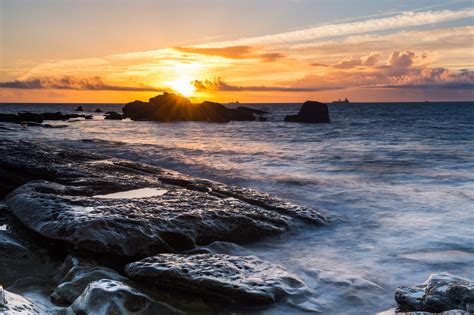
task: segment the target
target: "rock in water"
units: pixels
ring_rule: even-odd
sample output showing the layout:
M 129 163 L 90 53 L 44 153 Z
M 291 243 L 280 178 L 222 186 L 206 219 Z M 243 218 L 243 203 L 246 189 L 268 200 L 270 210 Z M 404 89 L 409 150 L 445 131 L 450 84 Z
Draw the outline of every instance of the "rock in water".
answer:
M 327 105 L 323 103 L 312 101 L 306 101 L 302 106 L 298 114 L 296 115 L 289 115 L 285 116 L 284 121 L 289 122 L 317 123 L 329 123 L 330 121 L 328 109 Z
M 461 310 L 474 313 L 474 283 L 470 280 L 454 276 L 447 273 L 430 275 L 429 279 L 422 285 L 416 286 L 412 288 L 406 287 L 399 287 L 396 291 L 395 298 L 401 312 L 410 312 L 423 311 L 437 313 L 452 310 Z
M 112 111 L 109 111 L 104 115 L 104 119 L 109 120 L 121 120 L 123 119 L 123 115 L 117 113 Z
M 313 209 L 292 203 L 257 191 L 196 178 L 161 168 L 92 154 L 76 150 L 60 149 L 56 147 L 22 142 L 0 141 L 0 193 L 6 193 L 21 185 L 6 198 L 12 213 L 28 228 L 50 239 L 65 241 L 80 249 L 107 255 L 136 256 L 144 257 L 163 252 L 173 252 L 191 249 L 196 245 L 206 245 L 215 241 L 227 241 L 239 243 L 248 243 L 263 237 L 280 234 L 300 224 L 302 220 L 317 225 L 325 223 L 325 218 Z M 146 189 L 163 193 L 133 198 L 132 192 Z M 111 197 L 110 193 L 121 193 Z M 33 181 L 40 178 L 47 181 Z
M 168 315 L 185 314 L 166 304 L 156 301 L 139 291 L 121 282 L 107 279 L 102 279 L 89 284 L 85 290 L 74 302 L 68 309 L 72 314 L 103 314 L 126 315 L 130 314 L 145 315 L 152 315 L 159 314 Z
M 106 279 L 121 281 L 127 281 L 127 279 L 111 269 L 86 262 L 72 256 L 68 256 L 64 264 L 60 267 L 60 271 L 65 271 L 65 275 L 60 278 L 59 284 L 54 290 L 51 296 L 51 300 L 57 304 L 66 304 L 68 305 L 74 302 L 83 292 L 90 283 L 97 280 Z
M 135 101 L 127 104 L 122 109 L 124 118 L 129 118 L 133 120 L 143 120 L 164 122 L 183 121 L 202 121 L 222 123 L 233 121 L 254 121 L 256 119 L 252 112 L 233 109 L 228 108 L 218 103 L 210 102 L 206 101 L 200 104 L 192 104 L 187 98 L 171 93 L 166 93 L 150 98 L 149 103 L 139 101 Z
M 75 111 L 83 111 L 83 107 L 82 106 L 78 106 Z
M 7 303 L 0 303 L 0 314 L 7 315 L 19 315 L 26 314 L 30 315 L 37 314 L 41 314 L 40 310 L 28 299 L 20 295 L 12 293 L 2 288 L 1 290 L 3 294 L 4 299 L 3 300 Z
M 281 301 L 290 296 L 303 296 L 308 293 L 308 288 L 303 282 L 280 267 L 260 260 L 252 256 L 231 256 L 223 254 L 198 254 L 194 255 L 172 254 L 163 254 L 144 259 L 140 261 L 128 264 L 125 269 L 126 275 L 132 279 L 148 283 L 160 288 L 175 290 L 193 295 L 208 297 L 217 303 L 253 304 L 254 305 L 275 303 Z
M 288 230 L 293 221 L 291 217 L 282 215 L 276 212 L 250 205 L 233 198 L 223 199 L 199 192 L 169 187 L 167 192 L 160 196 L 133 199 L 111 198 L 100 198 L 84 195 L 88 193 L 79 188 L 43 181 L 31 181 L 7 195 L 6 201 L 13 214 L 26 226 L 47 238 L 65 241 L 83 249 L 99 253 L 108 253 L 123 256 L 139 256 L 144 257 L 163 252 L 171 252 L 192 249 L 195 243 L 203 245 L 219 240 L 243 243 L 254 241 L 262 237 L 276 235 Z

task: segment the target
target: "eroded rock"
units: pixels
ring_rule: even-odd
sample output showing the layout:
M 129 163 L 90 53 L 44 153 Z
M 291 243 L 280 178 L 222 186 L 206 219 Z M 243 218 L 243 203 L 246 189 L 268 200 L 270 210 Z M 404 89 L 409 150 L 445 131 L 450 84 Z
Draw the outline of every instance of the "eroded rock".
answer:
M 302 296 L 308 293 L 308 289 L 304 283 L 293 275 L 280 267 L 260 260 L 252 256 L 231 256 L 223 254 L 198 254 L 194 255 L 174 254 L 162 254 L 129 264 L 125 267 L 125 272 L 128 277 L 135 280 L 151 284 L 158 287 L 180 291 L 199 296 L 206 296 L 216 302 L 242 304 L 269 304 L 279 302 L 291 296 Z
M 3 303 L 0 303 L 0 313 L 6 315 L 34 314 L 41 314 L 40 310 L 34 305 L 32 301 L 20 295 L 4 290 L 0 285 L 0 294 L 3 298 Z
M 97 280 L 106 279 L 121 281 L 127 281 L 127 279 L 111 269 L 74 257 L 68 256 L 66 260 L 60 268 L 57 278 L 60 278 L 58 286 L 56 287 L 51 295 L 51 300 L 57 304 L 68 305 L 74 302 L 84 291 L 89 284 Z
M 177 188 L 168 190 L 165 194 L 153 197 L 132 199 L 110 198 L 100 198 L 82 195 L 79 187 L 69 186 L 43 181 L 32 181 L 18 188 L 6 197 L 6 201 L 13 214 L 26 226 L 47 238 L 65 241 L 85 250 L 101 253 L 110 253 L 122 256 L 147 256 L 162 252 L 171 252 L 192 249 L 194 244 L 205 245 L 218 240 L 242 243 L 254 241 L 262 237 L 280 234 L 289 229 L 294 222 L 292 218 L 275 212 L 247 204 L 234 198 L 222 199 L 208 194 Z
M 136 314 L 144 315 L 167 314 L 185 314 L 166 304 L 157 301 L 137 290 L 119 281 L 105 279 L 91 282 L 84 291 L 68 309 L 76 314 L 112 314 L 121 315 Z
M 423 285 L 416 286 L 412 288 L 400 286 L 396 291 L 395 296 L 400 311 L 424 311 L 437 313 L 457 309 L 469 312 L 474 312 L 474 284 L 471 280 L 454 276 L 448 273 L 432 274 Z

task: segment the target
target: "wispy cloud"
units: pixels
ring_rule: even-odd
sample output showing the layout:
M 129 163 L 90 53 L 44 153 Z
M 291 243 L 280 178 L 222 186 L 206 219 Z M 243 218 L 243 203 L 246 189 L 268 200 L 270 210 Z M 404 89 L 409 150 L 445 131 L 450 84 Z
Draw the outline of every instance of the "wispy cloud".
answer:
M 256 47 L 248 46 L 234 46 L 213 48 L 195 47 L 190 46 L 188 47 L 175 47 L 176 50 L 185 53 L 198 54 L 210 56 L 217 56 L 232 59 L 259 59 L 268 62 L 283 58 L 284 56 L 283 54 L 275 52 L 267 53 L 261 53 L 255 52 Z
M 434 24 L 474 17 L 474 9 L 470 8 L 459 10 L 449 10 L 435 11 L 415 12 L 411 11 L 388 17 L 373 19 L 362 21 L 346 23 L 324 25 L 295 31 L 286 32 L 269 35 L 246 38 L 236 40 L 216 42 L 204 45 L 200 45 L 200 47 L 223 47 L 241 45 L 281 44 L 310 41 L 323 38 L 384 31 L 394 29 Z
M 168 89 L 157 88 L 143 85 L 131 86 L 117 85 L 106 83 L 99 77 L 85 78 L 80 79 L 71 77 L 63 77 L 59 78 L 51 77 L 43 77 L 39 78 L 32 78 L 24 80 L 16 80 L 4 82 L 0 82 L 0 88 L 15 89 L 49 89 L 72 90 L 85 90 L 129 91 L 155 91 L 157 92 L 168 91 Z
M 192 82 L 192 83 L 198 91 L 246 91 L 261 92 L 265 91 L 284 92 L 314 92 L 340 89 L 340 87 L 333 86 L 331 87 L 299 87 L 277 86 L 241 86 L 229 84 L 224 81 L 220 78 L 216 78 L 211 80 L 196 80 Z

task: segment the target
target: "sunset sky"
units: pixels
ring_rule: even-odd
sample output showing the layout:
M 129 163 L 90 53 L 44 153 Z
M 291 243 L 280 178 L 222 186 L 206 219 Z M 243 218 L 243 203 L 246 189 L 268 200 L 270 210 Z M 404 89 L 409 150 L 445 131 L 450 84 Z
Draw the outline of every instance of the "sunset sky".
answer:
M 411 101 L 474 100 L 474 1 L 328 0 L 162 0 L 0 0 L 0 102 L 128 102 L 136 99 L 146 100 L 162 91 L 175 91 L 198 101 L 206 99 L 223 102 L 238 100 L 242 102 L 298 102 L 311 99 L 325 102 L 347 97 L 352 101 Z

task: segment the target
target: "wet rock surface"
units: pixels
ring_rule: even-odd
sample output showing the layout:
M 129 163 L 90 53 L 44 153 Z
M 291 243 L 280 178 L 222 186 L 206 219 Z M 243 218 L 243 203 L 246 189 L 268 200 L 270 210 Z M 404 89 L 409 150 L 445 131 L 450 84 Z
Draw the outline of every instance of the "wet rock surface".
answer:
M 42 181 L 32 181 L 18 188 L 6 197 L 6 201 L 12 212 L 23 224 L 47 238 L 64 241 L 83 249 L 98 253 L 109 253 L 121 256 L 139 256 L 144 257 L 158 253 L 192 249 L 195 244 L 204 245 L 217 240 L 222 240 L 243 243 L 254 241 L 262 237 L 280 234 L 289 229 L 293 222 L 292 218 L 278 213 L 244 203 L 236 199 L 230 198 L 223 199 L 210 195 L 184 189 L 169 189 L 164 195 L 153 197 L 132 199 L 110 198 L 99 198 L 92 196 L 81 196 L 82 190 L 77 187 Z
M 104 119 L 109 120 L 122 120 L 124 118 L 123 115 L 113 111 L 109 111 L 105 113 L 104 118 Z
M 74 302 L 84 291 L 89 284 L 90 283 L 98 280 L 105 279 L 121 281 L 127 281 L 127 279 L 111 269 L 75 257 L 69 256 L 59 269 L 59 273 L 56 277 L 60 282 L 51 295 L 51 300 L 55 303 L 61 305 L 68 305 Z
M 41 314 L 39 309 L 34 305 L 32 301 L 22 296 L 8 291 L 4 289 L 0 286 L 0 295 L 2 298 L 0 302 L 0 313 L 5 315 L 28 314 Z
M 222 254 L 198 254 L 194 255 L 174 254 L 163 254 L 144 259 L 140 261 L 128 264 L 125 269 L 126 275 L 132 279 L 151 284 L 155 286 L 189 293 L 194 295 L 205 296 L 224 303 L 247 304 L 269 304 L 279 302 L 293 295 L 306 295 L 308 289 L 305 284 L 297 278 L 280 267 L 251 256 L 233 256 Z
M 103 279 L 97 281 L 91 282 L 84 291 L 74 302 L 68 309 L 76 314 L 115 314 L 119 315 L 136 314 L 144 315 L 165 314 L 185 314 L 166 304 L 156 301 L 139 291 L 119 281 Z
M 457 277 L 447 273 L 430 275 L 429 279 L 422 285 L 411 287 L 399 287 L 396 291 L 395 298 L 401 312 L 410 312 L 423 311 L 437 313 L 452 310 L 459 310 L 474 313 L 474 282 L 468 279 Z
M 121 256 L 147 256 L 162 252 L 172 252 L 191 249 L 195 244 L 205 245 L 215 241 L 228 241 L 240 243 L 247 243 L 263 237 L 280 234 L 299 224 L 302 219 L 315 224 L 325 223 L 324 217 L 315 210 L 298 205 L 255 191 L 189 177 L 172 171 L 117 159 L 109 160 L 83 152 L 27 143 L 2 142 L 4 154 L 0 155 L 0 177 L 12 179 L 5 182 L 4 191 L 26 182 L 30 182 L 18 188 L 5 198 L 12 212 L 25 226 L 47 238 L 64 241 L 78 248 L 95 252 L 115 254 Z M 149 187 L 165 191 L 162 195 L 143 198 L 104 198 L 99 195 L 130 190 Z M 50 181 L 29 181 L 36 178 L 42 178 Z
M 200 104 L 193 104 L 186 98 L 170 93 L 166 93 L 150 98 L 149 102 L 136 101 L 126 104 L 122 109 L 124 118 L 129 118 L 133 120 L 144 121 L 157 121 L 161 122 L 184 121 L 202 121 L 222 123 L 233 121 L 254 121 L 256 118 L 252 111 L 227 108 L 222 104 L 206 101 Z
M 317 123 L 329 123 L 330 121 L 328 109 L 327 105 L 323 103 L 311 101 L 306 101 L 302 106 L 298 114 L 296 115 L 289 115 L 285 116 L 284 121 L 289 122 Z

